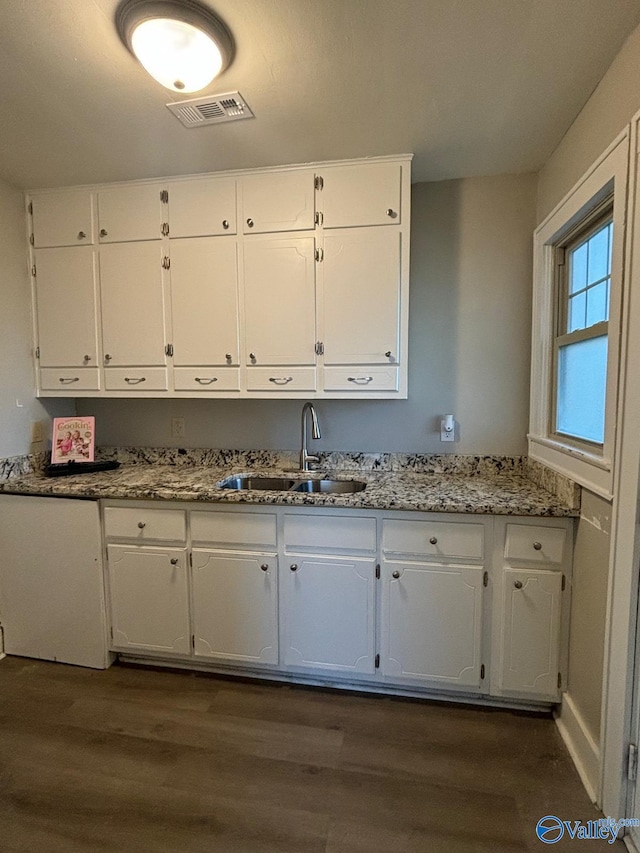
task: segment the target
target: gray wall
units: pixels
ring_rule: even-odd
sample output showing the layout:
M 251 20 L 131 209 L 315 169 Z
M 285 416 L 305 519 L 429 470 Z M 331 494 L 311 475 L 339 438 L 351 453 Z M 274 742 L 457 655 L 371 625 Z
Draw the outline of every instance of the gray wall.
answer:
M 26 225 L 23 196 L 21 192 L 0 181 L 0 228 L 2 251 L 2 263 L 0 267 L 0 457 L 21 455 L 30 451 L 30 425 L 33 420 L 45 421 L 45 436 L 50 437 L 50 417 L 59 414 L 71 414 L 74 410 L 73 401 L 58 401 L 43 405 L 34 399 L 35 387 L 32 363 L 32 333 L 29 282 L 26 245 Z M 33 446 L 34 450 L 44 449 L 44 445 Z
M 409 399 L 405 401 L 320 401 L 317 406 L 324 435 L 317 449 L 490 454 L 526 454 L 530 344 L 531 234 L 534 226 L 536 179 L 532 174 L 458 180 L 413 186 L 410 318 Z M 109 400 L 77 400 L 79 414 L 96 414 L 98 443 L 126 445 L 295 449 L 299 444 L 299 415 L 303 401 Z M 439 442 L 439 418 L 445 412 L 453 412 L 460 425 L 460 440 L 453 445 Z M 185 416 L 186 440 L 171 440 L 170 417 Z

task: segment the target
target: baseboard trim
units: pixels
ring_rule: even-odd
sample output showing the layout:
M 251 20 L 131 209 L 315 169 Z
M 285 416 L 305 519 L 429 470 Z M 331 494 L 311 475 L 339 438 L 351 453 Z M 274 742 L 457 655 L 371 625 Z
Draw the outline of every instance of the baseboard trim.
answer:
M 592 802 L 599 805 L 600 797 L 600 749 L 589 732 L 580 713 L 570 695 L 565 693 L 562 698 L 560 710 L 555 715 L 556 725 L 575 765 L 581 780 Z

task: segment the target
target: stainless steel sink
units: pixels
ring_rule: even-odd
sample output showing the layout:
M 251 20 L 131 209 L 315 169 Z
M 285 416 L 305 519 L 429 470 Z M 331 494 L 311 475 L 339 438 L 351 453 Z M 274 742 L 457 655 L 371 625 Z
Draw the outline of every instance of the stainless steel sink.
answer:
M 253 475 L 240 475 L 230 477 L 218 484 L 222 489 L 239 490 L 265 490 L 306 493 L 331 494 L 347 494 L 360 492 L 366 488 L 366 482 L 351 480 L 316 479 L 307 479 L 303 480 L 290 478 L 270 477 L 264 477 Z

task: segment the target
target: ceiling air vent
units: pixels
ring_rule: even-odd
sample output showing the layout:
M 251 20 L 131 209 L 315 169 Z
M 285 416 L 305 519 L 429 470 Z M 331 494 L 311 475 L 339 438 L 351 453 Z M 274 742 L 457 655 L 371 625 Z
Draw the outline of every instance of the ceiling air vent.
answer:
M 223 94 L 170 103 L 165 106 L 180 120 L 185 127 L 189 128 L 244 119 L 253 117 L 252 111 L 238 92 L 232 92 Z

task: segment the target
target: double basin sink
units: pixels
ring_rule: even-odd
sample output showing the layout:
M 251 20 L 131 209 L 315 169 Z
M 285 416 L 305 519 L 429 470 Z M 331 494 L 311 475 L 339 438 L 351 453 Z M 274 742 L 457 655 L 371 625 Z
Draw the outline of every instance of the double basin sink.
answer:
M 301 493 L 341 494 L 357 493 L 364 490 L 366 486 L 365 482 L 354 480 L 315 479 L 306 479 L 279 477 L 264 477 L 253 475 L 241 475 L 229 477 L 219 484 L 221 488 L 232 490 L 264 490 Z

